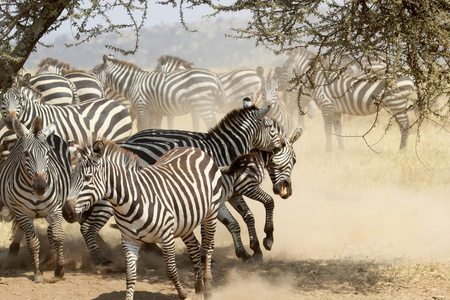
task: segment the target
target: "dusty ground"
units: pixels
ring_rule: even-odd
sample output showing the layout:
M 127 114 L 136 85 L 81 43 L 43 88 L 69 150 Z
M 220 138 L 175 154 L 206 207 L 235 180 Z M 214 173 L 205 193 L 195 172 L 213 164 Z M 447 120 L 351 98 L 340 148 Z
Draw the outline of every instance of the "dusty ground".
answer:
M 243 264 L 236 259 L 230 237 L 223 226 L 219 225 L 214 256 L 222 270 L 214 272 L 214 300 L 227 299 L 387 299 L 450 299 L 450 217 L 450 141 L 448 133 L 431 124 L 425 125 L 419 146 L 415 147 L 415 131 L 410 135 L 408 150 L 398 153 L 399 133 L 395 125 L 374 148 L 379 154 L 372 152 L 360 138 L 345 138 L 345 151 L 324 152 L 324 135 L 320 114 L 313 119 L 308 121 L 305 133 L 295 146 L 298 162 L 293 173 L 294 195 L 286 201 L 276 197 L 275 222 L 275 242 L 272 251 L 264 251 L 264 264 Z M 124 261 L 119 242 L 119 233 L 109 227 L 102 230 L 101 234 L 106 243 L 103 247 L 105 254 L 117 263 L 116 272 L 97 274 L 76 225 L 66 225 L 66 275 L 63 281 L 53 282 L 54 259 L 45 260 L 49 253 L 44 227 L 38 220 L 40 230 L 45 283 L 36 285 L 32 280 L 32 263 L 25 244 L 18 257 L 10 258 L 7 253 L 9 224 L 0 224 L 0 299 L 123 299 L 125 295 Z M 141 253 L 135 299 L 177 299 L 175 290 L 166 277 L 163 260 L 152 255 Z M 180 244 L 177 259 L 181 280 L 193 295 L 193 277 L 189 260 Z M 364 118 L 345 118 L 343 125 L 344 133 L 348 135 L 362 134 L 368 123 Z M 260 240 L 264 237 L 263 228 L 263 208 L 259 204 L 248 201 L 256 217 Z M 382 122 L 369 137 L 369 143 L 376 143 L 384 133 Z M 264 184 L 265 191 L 272 191 L 267 177 Z M 242 226 L 244 241 L 248 246 L 247 230 Z

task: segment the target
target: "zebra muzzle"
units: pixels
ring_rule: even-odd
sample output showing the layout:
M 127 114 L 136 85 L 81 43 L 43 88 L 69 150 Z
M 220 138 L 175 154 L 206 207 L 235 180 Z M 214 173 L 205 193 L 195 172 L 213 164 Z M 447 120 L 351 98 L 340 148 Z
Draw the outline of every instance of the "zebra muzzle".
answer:
M 68 199 L 64 205 L 62 209 L 62 213 L 65 220 L 70 223 L 78 222 L 80 219 L 80 214 L 75 212 L 75 199 Z
M 289 198 L 292 194 L 292 190 L 291 183 L 287 181 L 283 181 L 282 183 L 278 184 L 273 187 L 273 191 L 274 193 L 279 195 L 281 198 L 285 199 Z
M 33 189 L 36 195 L 41 196 L 47 191 L 48 185 L 44 174 L 36 174 L 36 175 L 33 181 Z

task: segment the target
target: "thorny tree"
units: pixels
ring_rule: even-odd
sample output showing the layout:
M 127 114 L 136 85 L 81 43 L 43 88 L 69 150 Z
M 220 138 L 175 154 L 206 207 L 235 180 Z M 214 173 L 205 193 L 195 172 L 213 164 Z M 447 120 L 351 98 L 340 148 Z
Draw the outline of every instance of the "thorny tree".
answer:
M 156 3 L 163 5 L 171 5 L 179 8 L 181 23 L 187 28 L 183 16 L 183 10 L 203 5 L 211 7 L 215 12 L 211 17 L 224 12 L 250 11 L 253 17 L 248 21 L 246 28 L 235 28 L 235 37 L 254 39 L 257 45 L 265 46 L 278 54 L 298 46 L 313 48 L 320 56 L 328 59 L 331 63 L 333 71 L 345 72 L 350 62 L 366 70 L 371 70 L 366 67 L 375 61 L 384 63 L 388 71 L 382 76 L 387 85 L 395 80 L 395 76 L 411 76 L 417 88 L 414 104 L 420 114 L 419 123 L 429 116 L 434 116 L 444 124 L 449 116 L 449 102 L 450 18 L 450 4 L 448 0 L 308 0 L 299 1 L 271 0 L 228 0 L 226 6 L 219 1 L 203 0 L 165 0 Z M 133 50 L 124 50 L 108 45 L 113 50 L 134 53 L 138 45 L 139 31 L 146 17 L 147 1 L 142 0 L 76 1 L 65 0 L 47 1 L 17 1 L 1 2 L 0 20 L 1 38 L 0 59 L 3 69 L 0 78 L 3 88 L 7 87 L 11 81 L 12 76 L 18 72 L 42 35 L 57 29 L 64 21 L 71 22 L 76 37 L 81 42 L 107 32 L 114 32 L 120 35 L 122 30 L 132 28 L 136 33 L 136 44 Z M 111 16 L 115 9 L 124 9 L 130 17 L 130 24 L 115 24 Z M 311 62 L 311 72 L 321 67 L 319 59 Z M 296 83 L 302 86 L 307 76 L 297 76 Z M 443 99 L 445 103 L 437 107 L 436 102 Z M 103 19 L 103 23 L 96 22 L 99 18 Z M 140 21 L 136 22 L 136 15 Z

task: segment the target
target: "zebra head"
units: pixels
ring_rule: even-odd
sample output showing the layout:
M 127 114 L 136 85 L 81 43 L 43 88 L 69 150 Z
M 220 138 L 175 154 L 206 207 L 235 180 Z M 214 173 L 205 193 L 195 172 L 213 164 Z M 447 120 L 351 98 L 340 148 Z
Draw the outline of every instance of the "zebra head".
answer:
M 283 147 L 285 143 L 284 138 L 280 134 L 276 128 L 273 121 L 266 116 L 270 109 L 270 105 L 265 106 L 259 109 L 255 110 L 255 106 L 246 106 L 246 102 L 244 98 L 244 108 L 253 113 L 259 122 L 259 126 L 257 126 L 257 132 L 253 136 L 252 144 L 252 148 L 270 152 L 277 152 Z
M 63 215 L 66 221 L 71 222 L 75 222 L 79 221 L 83 212 L 89 210 L 92 205 L 100 200 L 104 196 L 106 189 L 102 179 L 103 172 L 101 172 L 101 158 L 104 154 L 105 148 L 103 141 L 98 140 L 93 145 L 91 150 L 89 147 L 83 147 L 71 140 L 68 142 L 69 150 L 72 155 L 77 157 L 78 161 L 71 173 L 71 182 L 68 196 L 63 208 Z
M 41 128 L 41 117 L 35 117 L 29 131 L 19 120 L 15 119 L 12 121 L 14 131 L 19 139 L 21 138 L 21 153 L 20 160 L 21 167 L 28 178 L 34 193 L 39 196 L 44 195 L 47 190 L 48 186 L 47 178 L 49 178 L 48 169 L 47 169 L 51 148 L 47 141 L 47 137 L 55 132 L 56 127 L 54 123 L 51 124 L 44 129 Z
M 175 56 L 168 55 L 162 54 L 157 60 L 157 64 L 154 70 L 154 71 L 159 72 L 164 72 L 166 73 L 181 70 L 183 70 L 195 67 L 194 63 L 185 60 Z
M 278 80 L 282 73 L 282 69 L 279 67 L 277 67 L 267 75 L 267 77 L 264 76 L 264 69 L 259 65 L 256 70 L 259 77 L 261 81 L 261 93 L 263 104 L 266 105 L 276 104 L 278 101 Z
M 286 143 L 284 147 L 279 151 L 275 153 L 269 153 L 267 168 L 270 177 L 273 185 L 273 190 L 274 194 L 280 195 L 283 199 L 287 199 L 292 195 L 291 174 L 294 166 L 296 162 L 296 155 L 294 150 L 293 145 L 303 133 L 303 128 L 299 126 L 294 132 L 291 137 Z
M 1 107 L 2 112 L 2 116 L 8 129 L 13 131 L 13 120 L 18 118 L 24 110 L 24 106 L 25 102 L 23 100 L 23 87 L 27 87 L 30 79 L 31 79 L 31 75 L 28 73 L 22 77 L 18 77 L 12 85 L 6 92 L 3 96 Z

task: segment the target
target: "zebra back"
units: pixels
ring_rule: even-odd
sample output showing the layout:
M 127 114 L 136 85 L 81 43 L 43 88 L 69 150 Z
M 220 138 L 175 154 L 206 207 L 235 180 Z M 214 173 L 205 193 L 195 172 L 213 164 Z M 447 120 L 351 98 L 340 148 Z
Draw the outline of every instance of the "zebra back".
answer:
M 60 75 L 54 74 L 40 74 L 42 75 L 31 76 L 33 77 L 24 76 L 23 80 L 25 81 L 29 79 L 28 83 L 30 87 L 37 90 L 41 95 L 41 101 L 47 104 L 56 105 L 62 105 L 75 104 L 80 102 L 76 87 L 71 81 L 64 77 Z
M 27 127 L 31 126 L 32 120 L 37 116 L 42 117 L 43 126 L 47 126 L 54 122 L 56 125 L 56 132 L 65 140 L 74 140 L 78 142 L 91 141 L 99 137 L 104 137 L 116 141 L 123 141 L 129 137 L 132 127 L 130 115 L 126 109 L 114 101 L 106 99 L 99 99 L 84 102 L 78 105 L 59 106 L 40 104 L 40 95 L 33 90 L 27 87 L 12 86 L 4 95 L 2 106 L 2 113 L 7 126 L 11 126 L 12 119 L 16 118 L 23 122 Z

